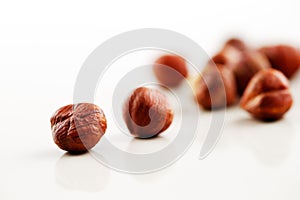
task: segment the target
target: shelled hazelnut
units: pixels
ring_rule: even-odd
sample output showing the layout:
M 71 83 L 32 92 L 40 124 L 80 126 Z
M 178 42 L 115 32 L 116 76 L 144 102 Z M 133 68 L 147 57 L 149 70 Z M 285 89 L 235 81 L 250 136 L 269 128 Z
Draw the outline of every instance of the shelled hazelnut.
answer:
M 144 87 L 140 87 L 133 91 L 133 92 L 127 100 L 124 105 L 123 112 L 123 117 L 130 132 L 134 136 L 140 138 L 150 138 L 158 135 L 162 132 L 169 128 L 172 122 L 173 118 L 173 112 L 166 96 L 157 90 L 149 88 Z
M 225 65 L 228 69 L 233 70 L 235 66 L 239 63 L 242 58 L 242 52 L 246 50 L 247 48 L 246 44 L 241 40 L 239 39 L 234 38 L 227 41 L 221 51 L 214 56 L 212 57 L 212 61 L 216 64 L 220 64 Z
M 265 70 L 262 70 L 253 77 L 247 87 L 242 97 L 240 102 L 240 106 L 254 117 L 261 120 L 266 121 L 272 121 L 280 119 L 290 108 L 292 105 L 293 100 L 289 88 L 289 82 L 287 78 L 280 71 L 273 69 L 269 69 Z
M 247 45 L 246 46 L 245 42 L 238 38 L 232 38 L 228 40 L 227 41 L 224 46 L 224 48 L 229 47 L 233 47 L 240 51 L 248 50 L 246 49 L 248 48 Z
M 196 99 L 200 106 L 207 110 L 220 109 L 232 105 L 236 102 L 237 97 L 236 90 L 236 84 L 234 76 L 230 70 L 223 65 L 219 64 L 216 66 L 210 62 L 194 85 L 194 89 L 196 94 Z
M 237 90 L 239 95 L 242 95 L 249 82 L 254 75 L 261 70 L 267 69 L 271 67 L 271 66 L 268 60 L 265 56 L 265 55 L 255 50 L 246 50 L 241 53 L 241 57 L 239 61 L 233 68 L 233 73 L 234 73 L 237 85 Z
M 282 72 L 287 78 L 291 78 L 299 69 L 300 65 L 300 55 L 299 50 L 291 46 L 285 45 L 278 45 L 276 46 L 269 46 L 261 48 L 260 51 L 266 55 L 270 62 L 273 68 L 278 70 Z
M 166 86 L 171 87 L 175 87 L 179 86 L 182 81 L 188 76 L 188 71 L 187 67 L 186 62 L 182 57 L 175 55 L 166 55 L 162 56 L 156 60 L 154 65 L 153 68 L 154 73 L 158 81 Z
M 71 104 L 63 107 L 57 110 L 52 116 L 50 120 L 52 130 L 52 134 L 54 141 L 58 147 L 64 150 L 68 151 L 72 153 L 79 153 L 84 152 L 90 149 L 96 145 L 105 132 L 107 127 L 106 120 L 105 116 L 102 110 L 96 105 L 89 103 L 74 104 L 76 105 Z
M 269 68 L 271 66 L 266 56 L 262 53 L 258 51 L 253 50 L 246 45 L 243 41 L 239 39 L 234 38 L 227 41 L 224 46 L 222 50 L 211 59 L 217 64 L 222 64 L 228 69 L 233 71 L 236 80 L 238 95 L 242 95 L 248 83 L 253 76 L 260 70 Z

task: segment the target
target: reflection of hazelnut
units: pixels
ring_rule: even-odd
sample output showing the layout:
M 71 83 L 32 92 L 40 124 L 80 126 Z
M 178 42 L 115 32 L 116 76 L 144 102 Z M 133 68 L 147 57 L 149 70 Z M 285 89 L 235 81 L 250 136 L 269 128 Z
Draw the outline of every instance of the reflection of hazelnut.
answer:
M 277 45 L 279 46 L 274 46 L 264 47 L 259 50 L 264 53 L 267 57 L 271 63 L 272 67 L 282 72 L 287 78 L 291 78 L 298 70 L 300 65 L 300 55 L 298 50 L 293 47 L 285 45 Z
M 209 64 L 203 72 L 201 76 L 195 83 L 194 88 L 196 94 L 196 98 L 200 106 L 207 110 L 224 108 L 224 107 L 232 105 L 236 102 L 236 85 L 234 77 L 231 71 L 222 65 L 217 65 L 217 68 L 214 64 Z
M 291 94 L 289 90 L 289 83 L 286 77 L 280 72 L 276 70 L 272 69 L 263 70 L 258 73 L 252 78 L 245 91 L 241 99 L 240 106 L 247 111 L 256 118 L 266 121 L 271 121 L 276 120 L 282 117 L 290 108 L 293 102 Z
M 247 85 L 251 79 L 255 74 L 261 70 L 270 68 L 271 67 L 269 62 L 267 58 L 261 53 L 257 51 L 253 50 L 247 50 L 243 52 L 242 51 L 241 58 L 239 61 L 233 68 L 236 80 L 238 92 L 241 96 L 242 95 Z
M 161 93 L 157 90 L 144 87 L 140 87 L 135 90 L 127 100 L 124 105 L 123 112 L 123 116 L 130 133 L 136 137 L 141 138 L 148 138 L 156 136 L 167 129 L 171 125 L 173 118 L 173 112 L 170 106 L 166 97 Z
M 153 68 L 155 74 L 159 82 L 167 86 L 171 87 L 175 87 L 179 85 L 184 78 L 186 78 L 188 74 L 188 71 L 185 60 L 182 57 L 174 55 L 165 55 L 156 60 L 155 64 Z M 159 66 L 161 65 L 166 65 L 164 66 Z

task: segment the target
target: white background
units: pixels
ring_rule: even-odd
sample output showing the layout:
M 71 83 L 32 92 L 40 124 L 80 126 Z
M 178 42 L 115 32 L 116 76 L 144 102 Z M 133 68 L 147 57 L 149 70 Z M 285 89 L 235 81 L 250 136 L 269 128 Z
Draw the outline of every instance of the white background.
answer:
M 281 199 L 298 200 L 300 196 L 300 154 L 299 117 L 300 97 L 299 93 L 300 75 L 296 76 L 292 82 L 292 90 L 295 102 L 291 110 L 284 119 L 275 123 L 261 123 L 254 120 L 236 106 L 228 110 L 222 139 L 209 157 L 201 161 L 198 157 L 203 138 L 200 134 L 189 151 L 174 165 L 157 173 L 137 176 L 119 173 L 100 165 L 87 154 L 80 156 L 70 156 L 57 148 L 52 139 L 49 120 L 53 112 L 61 106 L 72 103 L 73 87 L 78 73 L 83 62 L 92 51 L 105 40 L 117 34 L 137 28 L 162 28 L 177 31 L 193 39 L 211 55 L 217 51 L 227 37 L 234 35 L 243 37 L 253 46 L 270 43 L 280 42 L 289 43 L 300 46 L 299 9 L 299 1 L 293 0 L 281 1 L 277 0 L 267 1 L 254 0 L 244 1 L 231 0 L 227 1 L 157 1 L 71 1 L 0 1 L 0 103 L 0 159 L 0 199 L 126 199 L 194 199 L 217 200 L 224 199 L 239 200 L 268 199 L 277 200 Z M 211 113 L 203 113 L 203 130 L 207 129 L 207 122 Z

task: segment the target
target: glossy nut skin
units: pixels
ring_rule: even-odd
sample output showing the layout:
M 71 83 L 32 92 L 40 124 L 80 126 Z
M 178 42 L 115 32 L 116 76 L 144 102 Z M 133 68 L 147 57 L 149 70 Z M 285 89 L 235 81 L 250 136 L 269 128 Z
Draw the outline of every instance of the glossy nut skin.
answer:
M 273 68 L 278 70 L 282 72 L 287 78 L 291 78 L 299 69 L 300 65 L 300 55 L 299 51 L 295 48 L 291 46 L 285 45 L 279 45 L 275 46 L 270 46 L 261 48 L 260 51 L 266 55 L 270 62 Z
M 188 71 L 187 67 L 186 62 L 182 57 L 175 55 L 164 55 L 157 59 L 153 67 L 153 70 L 156 77 L 159 82 L 168 87 L 175 87 L 179 86 L 182 81 L 188 76 Z M 161 65 L 165 65 L 165 67 L 163 66 L 159 66 Z
M 238 94 L 241 95 L 245 92 L 244 91 L 252 77 L 258 72 L 265 69 L 271 68 L 271 66 L 266 56 L 258 51 L 254 50 L 246 50 L 241 53 L 241 57 L 238 63 L 233 67 L 233 71 L 235 75 L 237 86 Z
M 173 118 L 173 111 L 170 106 L 166 97 L 161 93 L 157 90 L 149 88 L 144 87 L 140 87 L 133 91 L 133 92 L 127 100 L 124 105 L 123 110 L 123 117 L 130 132 L 134 136 L 138 138 L 149 138 L 154 137 L 158 135 L 162 132 L 169 128 L 172 122 Z
M 235 104 L 237 99 L 236 88 L 236 84 L 234 76 L 232 72 L 227 68 L 223 65 L 219 64 L 216 66 L 209 64 L 203 72 L 201 77 L 195 82 L 194 88 L 196 95 L 196 99 L 199 105 L 203 108 L 207 110 L 219 109 Z
M 68 151 L 72 153 L 81 153 L 86 151 L 90 149 L 96 145 L 105 132 L 107 127 L 106 120 L 105 116 L 102 110 L 96 105 L 89 103 L 74 104 L 76 105 L 71 104 L 63 107 L 57 110 L 52 116 L 50 120 L 51 124 L 53 138 L 58 147 L 64 150 Z
M 240 105 L 243 109 L 247 111 L 254 117 L 261 120 L 266 121 L 272 121 L 280 119 L 290 108 L 293 102 L 292 96 L 289 89 L 289 82 L 287 78 L 280 71 L 273 69 L 269 69 L 267 70 L 263 70 L 256 74 L 252 79 L 246 89 L 244 94 L 241 99 Z

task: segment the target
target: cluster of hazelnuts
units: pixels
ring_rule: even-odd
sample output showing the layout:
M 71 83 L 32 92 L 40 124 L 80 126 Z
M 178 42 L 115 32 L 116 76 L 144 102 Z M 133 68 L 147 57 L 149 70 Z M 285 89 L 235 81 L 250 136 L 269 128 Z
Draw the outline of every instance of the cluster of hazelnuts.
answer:
M 289 87 L 289 81 L 300 68 L 300 51 L 292 46 L 284 45 L 269 46 L 256 49 L 249 47 L 242 41 L 238 39 L 230 39 L 225 44 L 222 50 L 213 57 L 205 69 L 201 77 L 196 83 L 195 88 L 198 102 L 204 109 L 218 109 L 234 105 L 240 100 L 240 107 L 247 111 L 255 118 L 264 121 L 274 121 L 279 119 L 289 110 L 292 105 L 293 99 Z M 208 93 L 208 88 L 210 89 Z
M 214 56 L 211 59 L 200 76 L 196 78 L 193 84 L 196 100 L 201 107 L 207 110 L 212 110 L 225 108 L 236 104 L 239 98 L 241 108 L 247 111 L 254 117 L 263 121 L 274 121 L 280 119 L 290 108 L 293 102 L 291 93 L 289 89 L 289 79 L 297 72 L 300 66 L 300 53 L 296 48 L 286 45 L 271 46 L 258 49 L 254 49 L 249 47 L 242 41 L 238 39 L 230 39 L 225 44 L 221 51 Z M 77 153 L 85 152 L 95 146 L 104 134 L 107 126 L 107 122 L 104 113 L 97 105 L 89 103 L 74 104 L 76 105 L 71 104 L 58 109 L 51 118 L 51 125 L 54 142 L 62 149 L 70 152 Z M 128 129 L 133 136 L 140 138 L 152 138 L 169 128 L 173 119 L 173 111 L 165 95 L 155 89 L 144 87 L 139 87 L 133 91 L 124 104 L 123 111 L 123 117 Z M 189 79 L 188 68 L 186 62 L 182 57 L 175 55 L 165 55 L 156 60 L 153 70 L 158 81 L 163 85 L 170 87 L 178 87 L 184 79 Z

